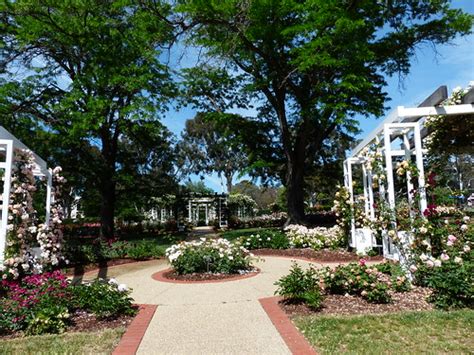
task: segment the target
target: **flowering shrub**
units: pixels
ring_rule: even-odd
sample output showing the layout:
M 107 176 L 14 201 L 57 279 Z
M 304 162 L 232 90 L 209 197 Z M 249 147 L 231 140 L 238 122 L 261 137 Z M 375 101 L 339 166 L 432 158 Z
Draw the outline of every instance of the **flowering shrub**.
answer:
M 441 217 L 433 210 L 425 223 L 416 232 L 414 245 L 415 255 L 410 269 L 414 274 L 416 282 L 434 288 L 431 300 L 436 306 L 441 308 L 474 307 L 474 228 L 468 216 L 453 219 Z
M 52 170 L 52 183 L 51 198 L 52 202 L 50 219 L 49 224 L 43 224 L 38 227 L 37 242 L 38 240 L 41 251 L 41 263 L 44 265 L 57 266 L 60 261 L 64 259 L 61 251 L 63 244 L 63 234 L 62 230 L 63 212 L 61 195 L 62 191 L 62 186 L 66 181 L 64 177 L 59 175 L 62 170 L 59 166 Z
M 304 302 L 311 308 L 315 310 L 321 308 L 323 297 L 320 289 L 316 269 L 310 268 L 304 271 L 298 264 L 294 263 L 289 274 L 279 279 L 275 284 L 279 288 L 274 292 L 294 302 Z
M 130 296 L 130 291 L 125 284 L 119 284 L 114 278 L 107 281 L 99 279 L 92 282 L 72 287 L 72 304 L 75 309 L 79 309 L 93 313 L 99 318 L 109 318 L 124 314 L 127 315 L 132 315 L 136 312 L 132 305 L 132 300 Z
M 341 229 L 337 226 L 330 228 L 321 227 L 311 228 L 311 229 L 301 225 L 290 225 L 285 228 L 285 231 L 288 237 L 290 246 L 298 248 L 310 248 L 317 250 L 324 248 L 336 248 L 343 245 L 345 239 Z
M 225 239 L 211 239 L 201 238 L 199 241 L 183 242 L 173 245 L 166 250 L 166 255 L 171 265 L 178 274 L 182 274 L 201 273 L 205 272 L 212 273 L 240 273 L 251 269 L 251 255 L 244 246 L 235 245 Z
M 240 238 L 240 244 L 249 250 L 266 248 L 275 249 L 285 249 L 289 248 L 289 242 L 288 237 L 284 233 L 277 231 L 263 230 L 257 234 L 253 234 L 249 236 L 245 236 Z
M 362 296 L 370 302 L 379 303 L 389 303 L 392 299 L 388 292 L 392 282 L 381 272 L 374 267 L 367 267 L 363 261 L 358 264 L 352 263 L 345 266 L 339 266 L 333 270 L 328 267 L 320 272 L 321 281 L 324 289 L 329 293 L 336 294 L 345 294 Z
M 36 211 L 33 206 L 33 195 L 36 190 L 35 179 L 33 172 L 35 166 L 33 153 L 28 150 L 14 149 L 13 164 L 7 233 L 7 240 L 5 254 L 6 259 L 0 270 L 3 279 L 17 279 L 29 274 L 41 273 L 44 266 L 56 266 L 62 259 L 61 251 L 62 243 L 62 232 L 60 226 L 62 222 L 61 191 L 61 186 L 65 179 L 59 175 L 62 169 L 58 167 L 53 170 L 53 181 L 51 215 L 49 225 L 39 225 L 36 216 Z M 41 257 L 38 261 L 32 254 L 31 250 L 38 242 L 41 250 Z
M 233 216 L 230 217 L 228 223 L 230 228 L 255 228 L 259 227 L 262 228 L 275 227 L 279 227 L 283 226 L 287 219 L 287 214 L 284 212 L 279 212 L 275 213 L 269 214 L 253 217 L 252 219 L 242 220 Z
M 120 285 L 115 281 L 98 281 L 88 284 L 74 286 L 70 284 L 64 274 L 58 271 L 26 276 L 19 280 L 3 280 L 0 284 L 0 302 L 2 310 L 0 314 L 0 333 L 7 333 L 19 331 L 24 331 L 28 334 L 60 333 L 65 330 L 70 321 L 70 315 L 77 310 L 87 311 L 93 313 L 98 317 L 114 317 L 124 314 L 133 314 L 134 310 L 129 296 L 130 292 L 125 285 Z
M 3 280 L 1 284 L 2 294 L 0 298 L 2 305 L 2 311 L 0 314 L 0 333 L 5 333 L 13 331 L 24 330 L 32 334 L 38 334 L 43 331 L 46 332 L 61 332 L 64 328 L 66 323 L 67 303 L 69 298 L 68 283 L 65 276 L 58 271 L 52 273 L 48 273 L 26 276 L 20 281 L 13 281 Z M 47 319 L 50 324 L 48 325 L 44 324 Z

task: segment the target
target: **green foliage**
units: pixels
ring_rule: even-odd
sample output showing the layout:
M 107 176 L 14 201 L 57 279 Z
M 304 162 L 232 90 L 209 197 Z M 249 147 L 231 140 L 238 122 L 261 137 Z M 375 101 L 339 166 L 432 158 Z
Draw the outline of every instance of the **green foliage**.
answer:
M 429 300 L 434 303 L 436 307 L 444 309 L 459 308 L 474 308 L 474 261 L 472 256 L 470 260 L 465 260 L 461 265 L 452 261 L 443 263 L 441 267 L 432 269 L 428 272 L 427 281 L 428 286 L 433 287 L 433 292 Z
M 47 302 L 47 307 L 43 299 L 41 306 L 36 307 L 40 310 L 35 313 L 34 317 L 30 320 L 26 329 L 26 334 L 31 335 L 38 335 L 50 333 L 54 333 L 56 334 L 63 333 L 66 329 L 67 323 L 70 316 L 68 312 L 68 308 L 63 305 L 52 302 Z
M 130 296 L 131 291 L 126 289 L 124 285 L 118 285 L 114 279 L 107 282 L 103 280 L 95 280 L 91 282 L 71 287 L 72 296 L 71 303 L 74 308 L 79 309 L 93 313 L 99 318 L 108 318 L 120 315 L 133 315 L 137 311 L 132 306 L 132 300 Z
M 382 266 L 366 267 L 364 261 L 358 264 L 352 263 L 346 266 L 341 265 L 332 270 L 330 268 L 320 271 L 320 276 L 324 282 L 325 290 L 330 293 L 335 294 L 345 294 L 362 296 L 370 302 L 379 303 L 391 303 L 391 298 L 389 291 L 392 289 L 397 292 L 404 292 L 409 290 L 411 286 L 408 280 L 399 267 L 391 264 L 382 264 Z
M 244 272 L 251 269 L 251 259 L 249 253 L 245 248 L 234 245 L 224 239 L 218 239 L 216 240 L 203 238 L 204 240 L 182 243 L 174 245 L 167 249 L 166 254 L 174 270 L 179 274 L 206 273 L 217 273 L 234 274 Z
M 384 75 L 408 74 L 416 48 L 427 41 L 435 45 L 447 43 L 459 35 L 466 35 L 471 32 L 472 16 L 450 6 L 450 1 L 371 1 L 348 4 L 346 0 L 301 2 L 293 1 L 259 1 L 244 2 L 235 0 L 204 2 L 200 0 L 189 0 L 181 3 L 179 9 L 191 23 L 198 24 L 190 35 L 194 44 L 204 46 L 208 54 L 219 63 L 224 63 L 227 75 L 221 75 L 215 80 L 208 76 L 220 90 L 220 97 L 235 97 L 236 92 L 255 95 L 259 104 L 257 117 L 247 118 L 245 123 L 239 122 L 239 133 L 249 152 L 250 169 L 254 175 L 278 177 L 288 190 L 288 211 L 295 224 L 303 220 L 305 178 L 314 171 L 310 168 L 342 155 L 336 150 L 341 142 L 348 142 L 358 129 L 354 115 L 381 115 L 387 99 L 384 89 L 386 82 Z M 216 110 L 212 99 L 216 90 L 212 84 L 206 84 L 212 89 L 193 93 L 205 103 L 209 111 Z M 228 76 L 235 77 L 234 86 L 228 85 Z M 201 73 L 195 73 L 194 82 L 201 82 Z
M 274 292 L 292 301 L 299 302 L 304 302 L 311 308 L 316 310 L 320 308 L 323 300 L 319 286 L 319 281 L 315 269 L 309 268 L 305 272 L 297 263 L 293 263 L 292 267 L 289 274 L 280 278 L 275 284 L 279 288 Z
M 249 250 L 266 248 L 275 249 L 286 249 L 290 247 L 288 238 L 287 238 L 286 234 L 280 231 L 266 230 L 262 230 L 261 232 L 247 236 L 242 236 L 239 240 L 240 244 Z
M 165 147 L 169 145 L 169 133 L 157 120 L 158 114 L 164 111 L 168 102 L 175 94 L 168 67 L 161 62 L 161 49 L 172 40 L 174 30 L 166 19 L 171 7 L 166 3 L 147 1 L 139 4 L 135 1 L 127 0 L 114 2 L 74 1 L 67 2 L 56 0 L 46 2 L 22 0 L 18 1 L 5 1 L 0 4 L 1 28 L 0 43 L 3 53 L 0 65 L 4 71 L 0 85 L 0 111 L 4 116 L 13 115 L 17 121 L 28 120 L 57 136 L 51 144 L 58 143 L 58 149 L 51 147 L 57 158 L 66 163 L 80 188 L 99 191 L 104 206 L 101 210 L 104 234 L 112 239 L 116 198 L 133 186 L 132 192 L 141 187 L 148 192 L 150 187 L 157 188 L 157 182 L 168 175 L 171 161 Z M 18 76 L 17 71 L 22 71 L 26 75 Z

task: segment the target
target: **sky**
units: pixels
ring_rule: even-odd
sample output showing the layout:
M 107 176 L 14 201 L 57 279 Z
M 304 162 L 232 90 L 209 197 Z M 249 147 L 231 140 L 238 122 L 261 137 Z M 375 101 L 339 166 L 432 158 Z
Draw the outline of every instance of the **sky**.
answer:
M 399 106 L 413 107 L 420 103 L 441 85 L 447 85 L 449 94 L 456 86 L 466 87 L 470 81 L 474 81 L 474 35 L 458 38 L 450 45 L 438 46 L 435 51 L 429 46 L 418 48 L 416 54 L 412 59 L 412 67 L 409 75 L 400 82 L 398 76 L 387 78 L 386 91 L 390 100 L 387 104 L 388 109 L 383 117 L 359 118 L 361 132 L 357 138 L 363 138 L 393 109 Z M 178 137 L 183 129 L 186 120 L 194 117 L 194 110 L 188 108 L 177 111 L 171 110 L 162 122 Z M 207 186 L 218 192 L 223 192 L 223 186 L 216 174 L 206 175 L 204 181 Z M 469 13 L 474 14 L 474 0 L 453 0 L 453 7 L 458 7 Z M 183 63 L 192 64 L 193 58 L 184 56 Z M 200 180 L 198 176 L 191 176 L 192 181 Z

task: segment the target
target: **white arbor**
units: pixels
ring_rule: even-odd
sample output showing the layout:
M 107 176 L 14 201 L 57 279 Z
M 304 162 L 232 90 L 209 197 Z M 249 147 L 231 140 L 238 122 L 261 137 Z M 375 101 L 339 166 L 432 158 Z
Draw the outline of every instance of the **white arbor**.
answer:
M 14 149 L 30 150 L 29 148 L 13 135 L 0 125 L 0 169 L 3 173 L 3 190 L 1 195 L 0 214 L 1 212 L 0 229 L 0 263 L 4 260 L 9 212 L 9 203 L 11 188 L 11 182 L 13 165 Z M 33 170 L 33 175 L 46 180 L 46 199 L 45 203 L 46 209 L 45 224 L 48 225 L 50 220 L 51 203 L 52 175 L 52 170 L 48 168 L 46 162 L 33 152 L 35 166 Z
M 391 210 L 395 210 L 396 200 L 393 161 L 395 157 L 401 157 L 408 162 L 415 161 L 417 172 L 416 187 L 418 194 L 418 200 L 414 201 L 411 192 L 414 188 L 410 169 L 405 170 L 407 185 L 407 200 L 411 207 L 418 211 L 417 215 L 422 216 L 427 206 L 425 187 L 424 158 L 426 151 L 423 146 L 423 140 L 429 133 L 425 125 L 425 121 L 428 116 L 444 116 L 474 114 L 474 87 L 465 95 L 461 104 L 438 106 L 448 98 L 446 86 L 441 86 L 418 107 L 408 108 L 401 106 L 392 112 L 351 152 L 351 156 L 344 161 L 344 184 L 350 195 L 350 203 L 354 207 L 353 170 L 353 165 L 361 164 L 362 168 L 362 175 L 364 206 L 364 211 L 369 220 L 374 221 L 376 213 L 373 185 L 374 177 L 380 179 L 371 168 L 372 157 L 367 154 L 370 150 L 383 160 L 383 183 L 379 183 L 378 192 L 379 196 L 386 201 Z M 362 254 L 376 245 L 373 231 L 368 228 L 356 228 L 354 213 L 352 215 L 350 245 Z M 401 258 L 400 250 L 394 246 L 392 239 L 385 233 L 383 239 L 383 251 L 384 257 L 397 260 Z M 401 234 L 401 243 L 409 243 L 410 230 Z

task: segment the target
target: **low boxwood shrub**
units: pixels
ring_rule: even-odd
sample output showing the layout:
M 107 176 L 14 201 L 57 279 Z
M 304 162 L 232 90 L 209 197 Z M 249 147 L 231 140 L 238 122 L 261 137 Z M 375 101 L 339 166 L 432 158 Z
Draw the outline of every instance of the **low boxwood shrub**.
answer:
M 239 273 L 251 269 L 251 255 L 245 247 L 232 243 L 227 240 L 221 238 L 217 239 L 211 239 L 201 238 L 199 241 L 185 242 L 173 245 L 166 250 L 166 255 L 174 270 L 179 274 L 204 273 Z
M 289 274 L 279 279 L 275 284 L 278 288 L 275 293 L 282 296 L 291 301 L 296 302 L 304 302 L 311 308 L 316 310 L 320 308 L 323 300 L 316 271 L 312 268 L 307 269 L 305 272 L 298 264 L 294 263 Z

